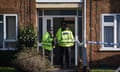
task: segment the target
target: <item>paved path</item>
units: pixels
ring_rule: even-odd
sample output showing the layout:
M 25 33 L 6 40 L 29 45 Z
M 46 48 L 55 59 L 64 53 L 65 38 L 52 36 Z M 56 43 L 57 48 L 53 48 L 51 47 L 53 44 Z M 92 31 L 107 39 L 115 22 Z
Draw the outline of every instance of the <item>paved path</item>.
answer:
M 49 71 L 52 72 L 79 72 L 75 70 L 65 69 L 63 70 L 59 70 Z
M 74 68 L 68 69 L 64 69 L 56 68 L 58 69 L 53 69 L 46 72 L 80 72 L 76 69 L 72 69 Z

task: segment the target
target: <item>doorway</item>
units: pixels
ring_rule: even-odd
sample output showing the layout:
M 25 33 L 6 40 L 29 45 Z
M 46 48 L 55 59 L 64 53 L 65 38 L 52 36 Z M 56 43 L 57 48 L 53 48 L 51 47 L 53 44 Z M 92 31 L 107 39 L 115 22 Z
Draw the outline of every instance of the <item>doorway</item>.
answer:
M 44 55 L 44 51 L 41 47 L 42 36 L 46 31 L 51 29 L 55 38 L 57 31 L 61 26 L 61 22 L 62 24 L 63 20 L 72 31 L 74 35 L 75 41 L 82 41 L 82 32 L 83 34 L 82 30 L 83 32 L 82 27 L 82 15 L 81 10 L 72 9 L 68 10 L 70 9 L 61 9 L 63 10 L 59 9 L 61 10 L 56 9 L 56 10 L 51 9 L 47 10 L 48 9 L 43 10 L 45 9 L 41 10 L 42 9 L 38 10 L 38 23 L 39 29 L 38 27 L 39 31 L 39 47 L 40 49 L 43 53 Z M 82 51 L 80 47 L 79 47 L 77 42 L 75 42 L 75 44 L 72 49 L 72 65 L 75 65 L 76 66 L 78 62 L 78 57 L 79 57 L 83 56 L 81 54 L 82 52 L 80 51 Z M 52 60 L 51 58 L 51 64 L 58 65 L 60 65 L 61 60 L 59 56 L 60 56 L 61 52 L 60 53 L 60 49 L 56 44 L 56 48 L 53 51 L 51 56 Z
M 77 22 L 77 18 L 75 16 L 71 17 L 61 17 L 49 16 L 45 16 L 43 19 L 42 30 L 42 34 L 43 34 L 48 30 L 52 30 L 53 36 L 54 38 L 56 35 L 57 31 L 61 26 L 62 22 L 64 21 L 67 26 L 72 30 L 74 37 L 74 39 L 76 34 L 74 33 L 76 33 L 75 30 L 75 23 L 77 23 L 76 20 Z M 52 64 L 56 65 L 60 65 L 61 63 L 60 55 L 61 53 L 59 46 L 56 45 L 55 49 L 53 51 L 53 60 Z M 75 51 L 76 47 L 77 46 L 72 46 L 74 47 L 70 49 L 72 49 L 71 55 L 72 59 L 72 63 L 71 61 L 72 65 L 75 65 L 75 61 L 76 57 L 75 59 L 76 55 L 75 57 L 76 49 Z

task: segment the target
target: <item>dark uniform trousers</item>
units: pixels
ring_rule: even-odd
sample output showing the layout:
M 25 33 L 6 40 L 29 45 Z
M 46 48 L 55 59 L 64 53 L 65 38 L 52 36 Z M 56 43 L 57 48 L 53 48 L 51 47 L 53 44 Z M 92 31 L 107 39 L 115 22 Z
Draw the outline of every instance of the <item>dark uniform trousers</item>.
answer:
M 61 67 L 63 68 L 67 68 L 71 66 L 71 47 L 61 47 L 61 57 L 62 61 L 61 59 L 62 63 L 61 61 Z

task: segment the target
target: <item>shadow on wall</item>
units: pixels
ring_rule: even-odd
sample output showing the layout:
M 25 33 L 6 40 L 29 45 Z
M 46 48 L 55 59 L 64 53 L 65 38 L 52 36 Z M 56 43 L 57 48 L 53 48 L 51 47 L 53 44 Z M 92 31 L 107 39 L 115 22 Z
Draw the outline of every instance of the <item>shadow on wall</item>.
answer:
M 106 57 L 105 58 L 95 61 L 92 62 L 92 67 L 103 68 L 110 68 L 115 69 L 119 67 L 120 65 L 120 54 L 117 54 L 112 56 Z M 103 54 L 103 56 L 104 56 L 104 55 Z

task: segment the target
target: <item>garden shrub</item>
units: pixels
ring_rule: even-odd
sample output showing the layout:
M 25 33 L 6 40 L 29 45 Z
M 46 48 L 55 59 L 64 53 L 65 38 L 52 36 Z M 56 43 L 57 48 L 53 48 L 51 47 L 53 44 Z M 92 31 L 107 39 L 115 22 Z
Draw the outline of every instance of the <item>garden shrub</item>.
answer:
M 37 34 L 34 28 L 33 24 L 29 24 L 29 25 L 23 27 L 23 26 L 19 28 L 18 39 L 20 48 L 21 47 L 30 47 L 28 48 L 32 47 L 35 47 L 37 43 Z
M 26 48 L 22 50 L 17 54 L 16 55 L 16 59 L 14 61 L 15 66 L 20 69 L 26 72 L 45 72 L 45 70 L 50 68 L 51 66 L 50 65 L 50 61 L 46 58 L 42 56 L 43 55 L 39 53 L 35 50 L 37 49 L 35 48 L 30 49 L 32 48 Z
M 36 49 L 38 39 L 37 38 L 37 33 L 34 28 L 33 24 L 30 24 L 24 27 L 21 27 L 19 28 L 18 41 L 20 49 L 16 55 L 15 56 L 15 60 L 13 60 L 13 63 L 17 68 L 18 69 L 22 70 L 26 72 L 44 72 L 45 70 L 50 68 L 51 67 L 50 64 L 49 60 L 47 58 L 43 57 L 41 53 L 37 51 L 37 47 Z

